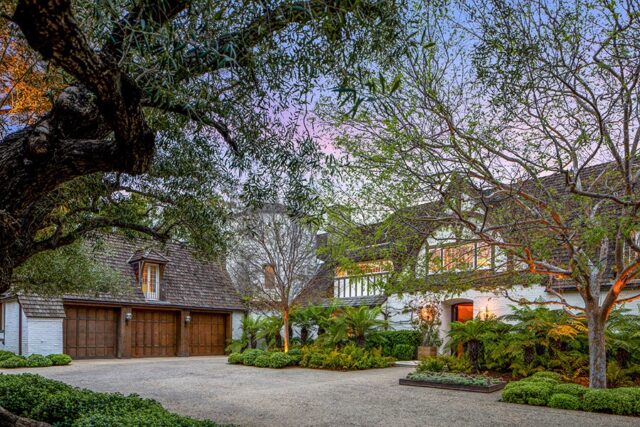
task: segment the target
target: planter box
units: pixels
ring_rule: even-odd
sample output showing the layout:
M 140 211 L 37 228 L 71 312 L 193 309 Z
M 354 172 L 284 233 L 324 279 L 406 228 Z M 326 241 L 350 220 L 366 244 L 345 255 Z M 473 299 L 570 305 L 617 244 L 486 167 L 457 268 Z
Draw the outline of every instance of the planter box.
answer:
M 399 380 L 399 384 L 402 385 L 437 388 L 444 389 L 475 392 L 486 393 L 490 393 L 503 389 L 507 383 L 505 382 L 498 383 L 490 386 L 468 385 L 456 384 L 449 384 L 434 382 L 414 380 L 404 378 Z
M 425 346 L 418 346 L 417 349 L 417 356 L 418 360 L 422 360 L 426 358 L 432 357 L 436 357 L 438 348 L 437 347 Z

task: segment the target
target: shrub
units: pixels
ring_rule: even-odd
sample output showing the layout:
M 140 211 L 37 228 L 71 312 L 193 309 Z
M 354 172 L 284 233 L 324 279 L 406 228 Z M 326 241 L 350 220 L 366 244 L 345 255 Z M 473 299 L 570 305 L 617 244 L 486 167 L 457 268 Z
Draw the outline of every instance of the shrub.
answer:
M 553 391 L 554 394 L 566 394 L 580 398 L 582 398 L 588 389 L 578 384 L 568 383 L 562 383 L 554 386 Z
M 555 393 L 550 397 L 548 402 L 548 406 L 553 408 L 574 410 L 578 410 L 582 409 L 582 402 L 580 398 L 570 394 L 560 393 Z
M 72 357 L 66 354 L 51 354 L 46 357 L 52 362 L 54 366 L 60 366 L 69 365 L 72 361 Z
M 300 361 L 302 356 L 302 352 L 300 348 L 296 348 L 289 350 L 288 355 L 291 361 L 290 363 L 291 365 L 295 365 L 299 364 Z
M 500 380 L 489 377 L 443 372 L 431 372 L 428 371 L 424 372 L 415 372 L 408 374 L 407 378 L 412 380 L 421 381 L 425 381 L 446 384 L 466 385 L 485 386 L 487 387 L 499 383 Z
M 640 397 L 640 388 L 636 388 L 626 387 L 628 388 L 608 389 L 590 389 L 584 394 L 583 406 L 586 411 L 597 412 L 603 412 L 621 415 L 631 415 L 636 414 L 636 405 Z
M 269 355 L 269 362 L 268 367 L 277 369 L 286 367 L 292 363 L 292 359 L 287 353 L 279 352 L 274 352 Z
M 0 368 L 8 368 L 6 369 L 14 368 L 27 367 L 28 365 L 27 359 L 22 356 L 14 355 L 11 357 L 7 358 L 0 362 Z
M 231 353 L 228 357 L 228 363 L 231 364 L 242 364 L 244 355 L 240 353 Z
M 553 380 L 554 382 L 559 383 L 560 383 L 561 379 L 561 375 L 555 372 L 541 371 L 542 372 L 537 372 L 533 374 L 530 378 L 531 379 L 540 379 L 540 378 Z
M 540 406 L 546 405 L 552 393 L 553 385 L 543 381 L 520 381 L 507 384 L 502 394 L 502 399 L 504 402 L 536 405 Z
M 422 336 L 419 331 L 411 330 L 402 330 L 400 331 L 377 331 L 372 333 L 367 336 L 366 343 L 366 347 L 369 351 L 375 348 L 382 348 L 382 356 L 394 356 L 394 347 L 401 344 L 413 346 L 412 354 L 415 354 L 417 350 L 417 346 L 421 345 Z
M 435 372 L 442 372 L 445 368 L 447 366 L 446 362 L 443 358 L 435 357 L 429 357 L 422 360 L 418 365 L 416 369 L 419 372 L 428 372 L 426 371 Z
M 30 367 L 48 367 L 53 365 L 53 362 L 48 358 L 42 355 L 38 354 L 31 354 L 27 359 L 27 366 Z
M 255 359 L 253 363 L 254 366 L 263 368 L 268 367 L 269 367 L 270 363 L 270 357 L 269 353 L 265 352 L 263 354 L 259 354 Z
M 247 366 L 253 366 L 257 357 L 266 353 L 262 350 L 254 349 L 249 349 L 247 350 L 246 350 L 242 353 L 243 359 L 242 363 Z
M 2 361 L 12 357 L 16 356 L 16 354 L 12 352 L 3 350 L 0 350 L 0 361 Z
M 399 360 L 414 360 L 416 352 L 416 347 L 409 344 L 397 344 L 393 347 L 392 356 Z
M 393 358 L 382 356 L 381 350 L 373 350 L 369 351 L 351 344 L 341 348 L 337 348 L 333 350 L 317 347 L 307 347 L 303 350 L 303 354 L 299 365 L 303 367 L 339 370 L 352 370 L 378 368 L 388 367 L 393 362 Z
M 80 426 L 105 427 L 115 425 L 126 427 L 131 426 L 154 426 L 213 427 L 217 425 L 210 421 L 202 421 L 170 413 L 157 402 L 134 395 L 127 396 L 117 393 L 99 393 L 72 387 L 60 382 L 46 379 L 37 375 L 24 374 L 20 375 L 0 375 L 0 405 L 18 415 L 61 426 Z

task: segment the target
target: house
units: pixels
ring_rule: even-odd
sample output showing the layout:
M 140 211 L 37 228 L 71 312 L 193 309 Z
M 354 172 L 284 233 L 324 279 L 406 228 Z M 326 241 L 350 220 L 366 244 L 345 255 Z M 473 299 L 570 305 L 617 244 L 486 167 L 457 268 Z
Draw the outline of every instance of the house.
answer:
M 246 309 L 231 284 L 229 276 L 223 264 L 199 260 L 187 246 L 173 242 L 163 246 L 146 239 L 131 239 L 116 235 L 99 236 L 104 243 L 95 254 L 96 261 L 118 272 L 121 278 L 131 285 L 126 293 L 110 295 L 66 295 L 56 298 L 22 294 L 6 294 L 0 301 L 1 312 L 0 329 L 5 333 L 0 348 L 23 355 L 38 354 L 66 353 L 77 359 L 90 358 L 121 358 L 138 357 L 223 355 L 227 341 L 241 334 L 241 321 Z
M 553 275 L 532 277 L 538 282 L 531 282 L 528 266 L 496 245 L 487 244 L 455 221 L 451 221 L 447 205 L 442 199 L 410 207 L 392 214 L 380 223 L 357 227 L 349 238 L 357 244 L 334 256 L 331 250 L 324 251 L 326 264 L 332 266 L 333 277 L 322 284 L 327 297 L 349 306 L 380 306 L 392 329 L 409 329 L 414 327 L 420 317 L 436 312 L 440 321 L 440 337 L 445 337 L 453 321 L 498 317 L 509 314 L 521 299 L 540 302 L 557 300 L 558 293 L 572 306 L 584 306 L 583 301 L 572 281 L 556 279 Z M 484 190 L 479 190 L 454 183 L 456 205 L 462 209 L 473 209 L 472 198 L 481 196 L 485 209 L 515 209 L 506 196 Z M 551 175 L 544 178 L 544 185 L 555 190 L 559 197 L 563 197 L 564 176 Z M 612 286 L 608 277 L 613 277 L 613 258 L 615 251 L 611 249 L 602 284 L 605 290 Z M 640 294 L 640 281 L 634 281 L 622 291 L 620 300 Z M 606 163 L 584 170 L 585 179 L 603 175 Z M 563 250 L 552 250 L 550 257 L 560 263 L 567 262 Z M 475 215 L 480 221 L 491 221 L 492 215 L 481 212 Z M 333 235 L 323 236 L 323 245 L 331 249 Z M 637 302 L 631 302 L 624 307 L 636 313 L 640 310 Z M 346 247 L 338 238 L 338 247 Z M 348 263 L 334 260 L 348 258 Z M 401 282 L 410 276 L 413 281 Z M 565 204 L 573 210 L 568 199 Z

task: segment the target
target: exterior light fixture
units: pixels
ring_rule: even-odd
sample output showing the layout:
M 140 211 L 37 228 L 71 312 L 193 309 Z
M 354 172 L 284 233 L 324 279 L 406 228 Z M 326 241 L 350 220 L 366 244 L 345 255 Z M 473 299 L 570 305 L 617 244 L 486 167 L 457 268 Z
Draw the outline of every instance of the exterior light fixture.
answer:
M 188 316 L 185 316 L 185 324 L 189 324 L 190 323 L 192 319 L 190 315 L 186 315 Z
M 125 314 L 125 321 L 128 322 L 132 320 L 133 316 L 132 312 L 128 312 L 126 313 Z

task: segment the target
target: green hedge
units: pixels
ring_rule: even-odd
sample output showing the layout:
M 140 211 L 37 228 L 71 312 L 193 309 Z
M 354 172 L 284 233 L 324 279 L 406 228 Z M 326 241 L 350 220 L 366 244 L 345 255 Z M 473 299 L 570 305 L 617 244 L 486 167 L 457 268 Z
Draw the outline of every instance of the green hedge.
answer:
M 67 365 L 71 363 L 72 359 L 71 357 L 65 354 L 53 354 L 46 356 L 37 354 L 33 354 L 28 357 L 21 356 L 11 352 L 5 351 L 0 351 L 0 368 L 10 369 L 13 368 L 22 368 L 27 367 L 31 368 L 57 366 Z
M 228 363 L 233 364 L 243 364 L 247 366 L 253 366 L 265 368 L 283 368 L 287 366 L 294 365 L 298 363 L 300 356 L 300 352 L 292 350 L 288 353 L 280 352 L 266 352 L 262 350 L 249 349 L 241 353 L 231 353 L 228 358 Z
M 589 389 L 577 384 L 561 383 L 558 374 L 541 372 L 525 379 L 507 384 L 502 394 L 503 402 L 537 405 L 545 405 L 556 408 L 608 413 L 620 415 L 631 415 L 640 416 L 640 387 L 626 387 L 611 389 Z
M 368 335 L 366 341 L 366 348 L 369 350 L 380 348 L 383 356 L 397 357 L 394 354 L 394 348 L 399 345 L 407 345 L 412 347 L 411 351 L 415 357 L 417 351 L 417 347 L 421 344 L 422 336 L 419 331 L 411 330 L 401 330 L 399 331 L 380 331 L 374 332 Z
M 186 427 L 214 427 L 218 425 L 210 421 L 202 421 L 168 412 L 159 402 L 134 395 L 125 396 L 118 393 L 101 393 L 75 388 L 61 382 L 47 379 L 34 374 L 23 374 L 19 375 L 0 375 L 0 405 L 14 414 L 63 427 L 67 426 L 80 427 L 104 427 L 117 425 L 123 427 L 152 426 L 167 427 L 171 426 Z

